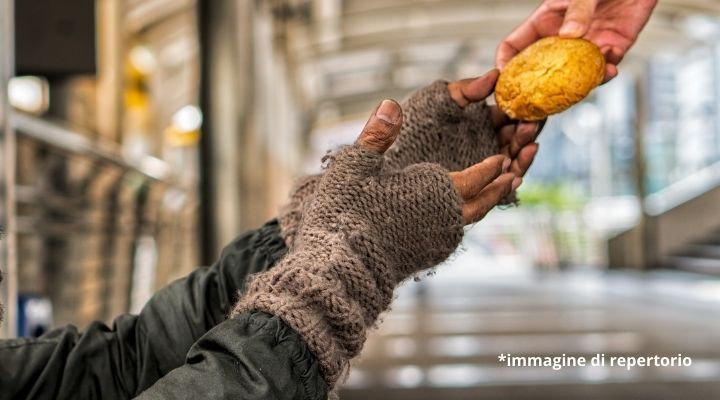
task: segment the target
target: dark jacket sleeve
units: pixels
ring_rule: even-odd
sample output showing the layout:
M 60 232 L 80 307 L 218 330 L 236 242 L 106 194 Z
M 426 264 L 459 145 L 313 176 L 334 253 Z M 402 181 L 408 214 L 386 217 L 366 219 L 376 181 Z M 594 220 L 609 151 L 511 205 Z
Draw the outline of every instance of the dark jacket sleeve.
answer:
M 117 318 L 110 327 L 98 322 L 93 323 L 82 333 L 72 326 L 56 329 L 36 339 L 14 339 L 0 341 L 0 399 L 51 398 L 55 399 L 102 398 L 132 398 L 152 385 L 161 377 L 184 363 L 191 345 L 212 328 L 223 321 L 249 274 L 267 269 L 285 254 L 287 248 L 279 234 L 278 222 L 272 221 L 261 228 L 241 235 L 225 248 L 219 260 L 212 267 L 198 269 L 186 277 L 174 282 L 154 295 L 139 315 L 124 315 Z
M 219 399 L 258 400 L 262 399 L 285 400 L 324 399 L 328 396 L 326 384 L 319 370 L 319 365 L 301 338 L 278 317 L 259 312 L 249 312 L 224 322 L 212 329 L 192 346 L 185 365 L 172 371 L 137 398 L 144 400 L 175 399 Z

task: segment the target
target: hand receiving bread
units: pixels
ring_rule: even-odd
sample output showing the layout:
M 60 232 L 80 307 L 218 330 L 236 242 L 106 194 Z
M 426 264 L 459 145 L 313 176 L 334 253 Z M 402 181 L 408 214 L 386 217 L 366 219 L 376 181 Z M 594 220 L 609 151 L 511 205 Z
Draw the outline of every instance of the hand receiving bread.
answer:
M 521 178 L 507 171 L 511 165 L 510 159 L 502 155 L 496 155 L 459 172 L 450 172 L 439 164 L 426 163 L 414 164 L 398 170 L 386 170 L 384 154 L 400 133 L 403 118 L 400 106 L 393 101 L 385 100 L 371 117 L 356 143 L 341 149 L 328 157 L 328 165 L 307 205 L 295 239 L 295 245 L 284 259 L 272 269 L 252 278 L 243 297 L 235 306 L 231 316 L 248 311 L 262 311 L 278 316 L 301 335 L 319 362 L 328 386 L 332 389 L 347 369 L 350 360 L 361 352 L 368 329 L 375 325 L 379 315 L 390 305 L 395 287 L 404 280 L 443 261 L 454 252 L 463 237 L 463 225 L 479 220 L 504 197 L 521 183 Z
M 509 170 L 519 176 L 524 176 L 538 150 L 534 141 L 542 124 L 512 121 L 495 106 L 486 105 L 485 100 L 492 92 L 499 75 L 496 69 L 478 78 L 461 80 L 453 82 L 438 81 L 413 93 L 403 104 L 404 122 L 400 135 L 384 156 L 383 170 L 399 170 L 413 164 L 425 162 L 436 163 L 451 171 L 458 171 L 469 167 L 493 155 L 500 154 L 512 159 Z M 307 202 L 316 187 L 321 175 L 311 175 L 299 179 L 292 189 L 288 203 L 283 206 L 278 217 L 282 234 L 288 246 L 292 247 Z M 503 199 L 503 204 L 515 203 L 516 198 L 512 192 Z

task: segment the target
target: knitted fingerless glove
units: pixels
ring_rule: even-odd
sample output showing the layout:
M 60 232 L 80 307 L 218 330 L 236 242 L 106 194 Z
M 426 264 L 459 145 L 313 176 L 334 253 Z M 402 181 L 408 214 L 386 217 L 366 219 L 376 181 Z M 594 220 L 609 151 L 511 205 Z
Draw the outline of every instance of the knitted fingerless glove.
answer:
M 272 269 L 252 278 L 243 297 L 231 312 L 233 316 L 249 310 L 263 311 L 278 316 L 302 336 L 318 360 L 327 383 L 331 389 L 348 369 L 349 360 L 359 354 L 366 338 L 366 331 L 375 324 L 380 313 L 387 309 L 392 300 L 394 288 L 402 281 L 445 260 L 458 247 L 463 235 L 462 202 L 446 170 L 437 164 L 417 164 L 395 172 L 383 169 L 383 156 L 355 145 L 344 148 L 331 157 L 330 165 L 319 182 L 316 192 L 304 211 L 303 222 L 296 234 L 294 249 Z
M 432 84 L 413 93 L 401 106 L 405 117 L 401 133 L 391 148 L 386 153 L 386 167 L 392 169 L 400 169 L 413 164 L 423 162 L 437 163 L 451 171 L 458 171 L 469 167 L 492 155 L 499 153 L 499 147 L 496 134 L 493 128 L 488 108 L 485 102 L 472 103 L 463 108 L 454 101 L 448 92 L 448 81 L 437 81 Z
M 280 234 L 283 238 L 288 248 L 293 248 L 296 234 L 301 222 L 303 212 L 310 200 L 312 195 L 315 191 L 322 175 L 317 174 L 300 177 L 294 184 L 290 192 L 288 202 L 279 209 L 278 221 L 280 229 Z
M 437 163 L 450 171 L 458 171 L 469 167 L 499 152 L 497 137 L 492 125 L 488 107 L 485 102 L 476 102 L 462 108 L 450 96 L 447 81 L 438 81 L 413 93 L 402 105 L 404 116 L 404 123 L 399 137 L 390 149 L 386 152 L 384 169 L 399 170 L 410 165 L 423 162 Z M 321 175 L 311 175 L 302 178 L 293 186 L 288 203 L 281 208 L 278 218 L 282 235 L 289 247 L 293 246 L 295 235 L 302 216 L 303 210 Z M 500 204 L 516 203 L 515 194 L 511 193 Z

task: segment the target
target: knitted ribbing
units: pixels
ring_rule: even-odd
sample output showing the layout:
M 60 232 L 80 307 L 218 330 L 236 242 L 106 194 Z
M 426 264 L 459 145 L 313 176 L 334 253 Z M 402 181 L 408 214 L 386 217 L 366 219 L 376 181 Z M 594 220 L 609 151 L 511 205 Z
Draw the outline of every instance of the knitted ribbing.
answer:
M 399 170 L 413 164 L 425 162 L 436 163 L 451 171 L 463 170 L 499 152 L 497 137 L 492 125 L 489 109 L 485 102 L 472 103 L 463 108 L 454 101 L 448 92 L 448 82 L 439 80 L 430 85 L 415 92 L 402 104 L 404 119 L 401 133 L 391 148 L 386 152 L 384 169 Z M 280 210 L 278 218 L 281 228 L 281 233 L 289 248 L 293 246 L 294 236 L 301 219 L 303 210 L 321 175 L 310 175 L 299 179 L 291 190 L 288 202 Z M 515 194 L 511 193 L 500 204 L 516 203 Z
M 359 354 L 365 341 L 367 331 L 392 301 L 394 288 L 403 280 L 446 259 L 459 244 L 463 234 L 462 203 L 446 170 L 437 164 L 416 164 L 399 171 L 382 170 L 383 158 L 378 154 L 355 145 L 344 148 L 334 155 L 311 200 L 304 211 L 302 224 L 295 234 L 295 248 L 271 270 L 253 277 L 244 296 L 234 309 L 232 316 L 250 310 L 264 311 L 278 316 L 301 335 L 319 361 L 325 378 L 331 389 L 348 367 L 349 360 Z

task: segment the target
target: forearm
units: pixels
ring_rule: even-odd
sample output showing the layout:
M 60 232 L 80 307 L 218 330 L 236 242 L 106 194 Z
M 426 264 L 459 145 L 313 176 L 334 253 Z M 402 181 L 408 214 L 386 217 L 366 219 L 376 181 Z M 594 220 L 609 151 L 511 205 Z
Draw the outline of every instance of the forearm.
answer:
M 462 203 L 445 169 L 435 164 L 417 164 L 397 173 L 388 173 L 379 177 L 362 178 L 362 168 L 378 172 L 382 165 L 381 155 L 351 145 L 332 155 L 331 167 L 324 175 L 315 195 L 307 208 L 295 247 L 273 270 L 253 277 L 243 297 L 233 311 L 233 315 L 251 311 L 261 311 L 278 316 L 301 336 L 320 363 L 322 373 L 329 387 L 333 388 L 347 372 L 350 360 L 359 354 L 365 342 L 368 330 L 376 323 L 379 314 L 390 306 L 395 285 L 413 274 L 431 267 L 444 260 L 456 247 L 462 236 Z
M 138 317 L 137 323 L 139 335 L 131 342 L 137 342 L 137 354 L 143 358 L 138 365 L 146 366 L 139 373 L 140 379 L 137 392 L 144 390 L 165 374 L 183 364 L 189 349 L 199 338 L 215 326 L 225 320 L 238 295 L 243 289 L 249 275 L 269 269 L 285 254 L 286 250 L 276 221 L 272 221 L 258 229 L 249 231 L 239 236 L 224 248 L 219 258 L 212 266 L 198 269 L 186 277 L 170 284 L 151 298 Z
M 91 397 L 116 398 L 131 397 L 150 386 L 165 374 L 183 364 L 188 351 L 194 342 L 210 329 L 224 320 L 249 274 L 266 270 L 285 254 L 285 247 L 275 221 L 261 228 L 241 235 L 226 247 L 218 261 L 210 267 L 198 269 L 186 277 L 169 285 L 152 297 L 139 315 L 121 315 L 109 327 L 97 321 L 81 332 L 71 325 L 55 330 L 37 339 L 23 339 L 0 341 L 0 359 L 8 368 L 0 366 L 0 398 L 22 398 L 26 397 L 65 398 Z
M 140 395 L 138 399 L 272 399 L 285 400 L 326 399 L 327 387 L 319 371 L 318 363 L 299 336 L 278 318 L 262 313 L 245 313 L 226 321 L 211 330 L 192 346 L 184 365 L 172 371 Z
M 231 315 L 240 315 L 249 311 L 261 311 L 278 316 L 290 327 L 301 335 L 311 351 L 318 359 L 324 376 L 331 388 L 348 369 L 349 361 L 360 353 L 366 338 L 367 331 L 377 320 L 379 314 L 389 306 L 396 281 L 391 271 L 378 265 L 366 266 L 358 254 L 351 250 L 348 244 L 336 236 L 327 238 L 327 243 L 298 251 L 285 258 L 271 271 L 255 277 L 250 283 L 242 301 L 237 304 Z
M 156 321 L 160 320 L 177 321 L 193 332 L 192 337 L 184 351 L 183 356 L 191 344 L 211 328 L 225 320 L 233 304 L 237 300 L 238 292 L 242 291 L 250 275 L 267 270 L 277 263 L 287 252 L 277 221 L 272 220 L 260 228 L 246 232 L 238 236 L 224 248 L 218 259 L 212 266 L 199 268 L 186 277 L 173 282 L 154 295 L 141 312 L 140 317 L 148 321 Z

